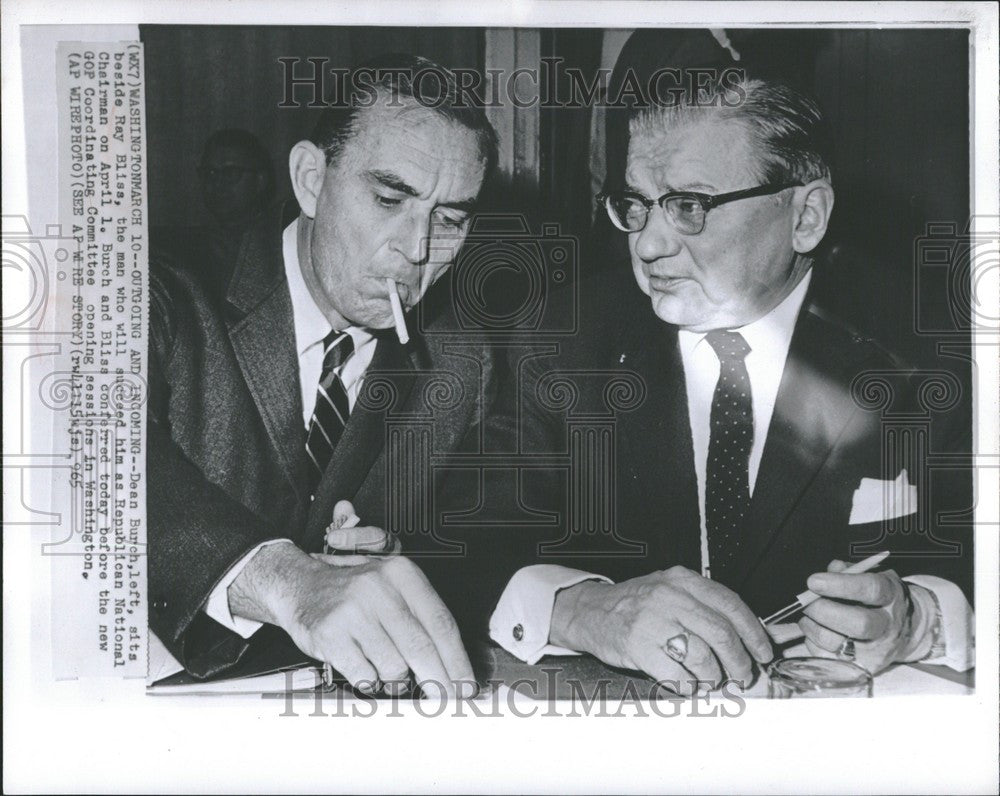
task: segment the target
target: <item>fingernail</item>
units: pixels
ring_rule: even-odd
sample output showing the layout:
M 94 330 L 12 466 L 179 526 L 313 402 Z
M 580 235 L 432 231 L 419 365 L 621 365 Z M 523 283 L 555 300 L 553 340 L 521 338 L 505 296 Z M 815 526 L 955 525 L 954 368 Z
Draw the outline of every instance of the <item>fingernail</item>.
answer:
M 813 574 L 807 580 L 807 586 L 814 591 L 826 588 L 829 584 L 829 580 L 827 576 L 823 574 Z

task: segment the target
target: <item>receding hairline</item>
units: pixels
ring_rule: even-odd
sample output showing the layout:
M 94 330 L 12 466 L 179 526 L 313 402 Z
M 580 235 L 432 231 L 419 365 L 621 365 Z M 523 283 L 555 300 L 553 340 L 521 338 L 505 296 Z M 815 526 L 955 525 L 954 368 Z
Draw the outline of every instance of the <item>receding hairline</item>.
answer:
M 437 106 L 430 104 L 411 94 L 397 91 L 390 87 L 377 84 L 371 88 L 376 94 L 376 100 L 370 105 L 357 107 L 349 124 L 345 129 L 338 150 L 334 152 L 331 159 L 328 147 L 322 147 L 328 154 L 328 159 L 331 164 L 343 154 L 343 149 L 368 125 L 373 124 L 369 120 L 380 111 L 393 111 L 395 118 L 412 114 L 426 113 L 428 121 L 436 119 L 455 129 L 466 131 L 475 138 L 478 149 L 479 160 L 489 169 L 491 158 L 491 143 L 487 133 L 450 114 L 445 105 Z
M 341 158 L 349 146 L 363 131 L 370 130 L 377 132 L 383 128 L 381 124 L 387 120 L 376 118 L 379 112 L 391 113 L 390 119 L 397 119 L 412 115 L 423 115 L 426 121 L 415 122 L 412 126 L 421 126 L 426 123 L 439 122 L 449 129 L 465 133 L 474 139 L 477 150 L 477 159 L 485 168 L 488 164 L 489 158 L 488 146 L 479 131 L 450 116 L 446 115 L 410 96 L 402 96 L 398 98 L 399 105 L 381 106 L 377 103 L 371 106 L 359 108 L 347 135 L 343 140 L 340 149 L 336 154 L 336 159 Z

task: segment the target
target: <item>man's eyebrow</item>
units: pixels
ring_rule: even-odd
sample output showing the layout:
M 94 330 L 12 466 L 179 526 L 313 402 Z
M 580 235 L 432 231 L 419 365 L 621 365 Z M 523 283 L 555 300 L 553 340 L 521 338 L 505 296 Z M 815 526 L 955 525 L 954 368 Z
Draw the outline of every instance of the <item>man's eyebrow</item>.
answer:
M 419 192 L 400 177 L 392 173 L 379 170 L 368 170 L 365 175 L 370 179 L 388 188 L 412 197 L 419 197 Z M 472 212 L 477 205 L 477 197 L 471 197 L 466 199 L 441 203 L 440 206 L 465 212 Z
M 419 196 L 419 192 L 394 173 L 377 170 L 371 170 L 366 173 L 369 178 L 392 190 L 414 197 Z
M 692 182 L 683 185 L 673 190 L 680 191 L 687 191 L 701 193 L 717 193 L 715 186 L 701 182 Z
M 453 209 L 459 211 L 471 213 L 478 205 L 477 199 L 475 197 L 451 202 L 444 202 L 439 205 L 442 207 Z
M 662 191 L 661 194 L 690 192 L 699 193 L 713 193 L 717 191 L 713 186 L 699 182 L 694 182 L 680 185 L 676 187 L 669 187 Z M 637 194 L 644 195 L 642 191 L 629 183 L 626 183 L 625 190 Z

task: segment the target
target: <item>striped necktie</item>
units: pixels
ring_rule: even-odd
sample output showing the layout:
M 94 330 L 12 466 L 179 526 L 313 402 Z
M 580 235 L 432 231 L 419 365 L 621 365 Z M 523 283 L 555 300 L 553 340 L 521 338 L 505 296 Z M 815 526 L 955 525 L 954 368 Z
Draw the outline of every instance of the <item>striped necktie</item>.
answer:
M 344 366 L 354 350 L 353 340 L 348 333 L 333 331 L 324 340 L 324 353 L 323 366 L 318 386 L 314 411 L 310 421 L 305 444 L 309 465 L 309 494 L 313 495 L 319 482 L 331 459 L 337 443 L 341 437 L 349 415 L 349 402 L 341 375 Z
M 710 416 L 710 437 L 707 464 L 705 506 L 710 568 L 713 579 L 725 582 L 732 579 L 741 539 L 739 531 L 750 502 L 749 477 L 749 458 L 754 436 L 752 398 L 749 376 L 744 360 L 751 349 L 740 333 L 717 330 L 705 336 L 720 360 L 720 374 L 713 397 Z

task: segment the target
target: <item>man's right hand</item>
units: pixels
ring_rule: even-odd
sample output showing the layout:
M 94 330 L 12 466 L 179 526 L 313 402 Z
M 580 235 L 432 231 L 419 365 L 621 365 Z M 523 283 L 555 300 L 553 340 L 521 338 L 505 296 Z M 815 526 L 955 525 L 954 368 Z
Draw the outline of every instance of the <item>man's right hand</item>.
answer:
M 753 659 L 762 664 L 773 659 L 771 645 L 763 626 L 735 592 L 686 568 L 678 566 L 616 584 L 586 581 L 558 592 L 554 606 L 549 639 L 552 644 L 592 654 L 611 666 L 640 670 L 682 694 L 690 694 L 700 685 L 717 688 L 725 678 L 751 683 Z M 682 663 L 669 656 L 666 648 L 667 640 L 682 634 L 686 635 L 687 651 Z
M 468 694 L 473 688 L 474 676 L 453 617 L 420 570 L 405 557 L 369 558 L 364 563 L 341 566 L 314 559 L 291 544 L 279 544 L 261 548 L 229 588 L 230 608 L 234 614 L 281 626 L 305 654 L 330 664 L 352 684 L 373 687 L 376 681 L 391 682 L 405 680 L 411 671 L 418 682 L 433 681 L 450 694 Z

